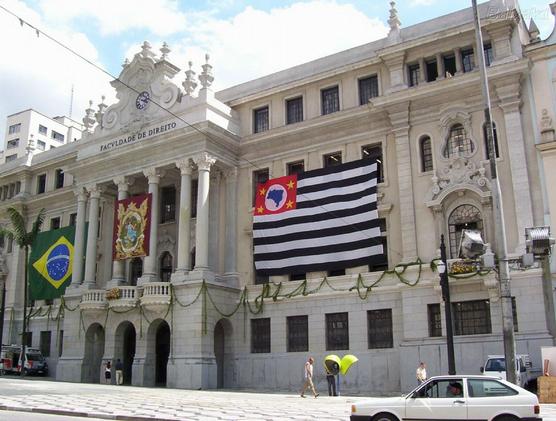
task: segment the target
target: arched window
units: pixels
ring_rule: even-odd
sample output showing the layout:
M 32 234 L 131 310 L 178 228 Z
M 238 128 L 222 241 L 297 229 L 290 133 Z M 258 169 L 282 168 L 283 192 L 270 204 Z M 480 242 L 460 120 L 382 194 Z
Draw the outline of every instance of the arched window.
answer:
M 431 138 L 428 136 L 423 136 L 420 140 L 420 145 L 421 166 L 422 172 L 427 172 L 433 170 L 433 162 L 432 149 Z
M 173 267 L 172 266 L 172 257 L 170 253 L 168 252 L 164 252 L 161 257 L 160 260 L 160 278 L 161 282 L 170 282 Z
M 136 286 L 137 284 L 138 279 L 142 276 L 143 270 L 143 263 L 141 258 L 137 257 L 136 257 L 131 260 L 130 267 L 130 285 L 132 286 Z
M 483 231 L 483 223 L 481 213 L 475 206 L 466 204 L 457 207 L 450 215 L 448 220 L 450 253 L 452 258 L 458 258 L 458 249 L 462 231 L 464 229 L 469 229 Z
M 465 129 L 462 124 L 456 123 L 451 127 L 448 138 L 446 142 L 443 154 L 444 158 L 449 158 L 460 154 L 464 156 L 469 156 L 473 153 L 475 148 L 473 143 L 467 134 Z
M 486 157 L 486 159 L 490 159 L 490 142 L 488 141 L 488 137 L 487 124 L 486 121 L 483 125 L 483 137 L 485 145 Z M 495 122 L 492 122 L 493 134 L 494 138 L 496 158 L 499 158 L 499 151 L 497 135 L 497 131 Z

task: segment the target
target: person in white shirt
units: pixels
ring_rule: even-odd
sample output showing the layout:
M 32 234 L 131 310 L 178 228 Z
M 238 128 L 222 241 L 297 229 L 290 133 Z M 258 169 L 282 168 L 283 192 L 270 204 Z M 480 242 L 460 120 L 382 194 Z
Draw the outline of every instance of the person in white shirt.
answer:
M 416 371 L 416 376 L 418 385 L 422 384 L 427 379 L 426 366 L 424 362 L 420 362 L 420 363 Z
M 314 361 L 313 357 L 309 357 L 308 361 L 305 363 L 304 370 L 304 375 L 305 381 L 301 393 L 301 398 L 305 398 L 304 394 L 307 388 L 311 389 L 316 399 L 319 395 L 316 391 L 313 382 L 313 365 Z

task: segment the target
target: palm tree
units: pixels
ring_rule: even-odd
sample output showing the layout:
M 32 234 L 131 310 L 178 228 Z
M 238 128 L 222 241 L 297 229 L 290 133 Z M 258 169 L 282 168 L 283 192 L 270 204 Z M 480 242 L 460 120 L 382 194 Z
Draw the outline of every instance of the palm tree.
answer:
M 21 376 L 24 377 L 25 373 L 26 337 L 28 317 L 27 312 L 28 288 L 28 276 L 29 250 L 36 238 L 44 221 L 45 212 L 44 208 L 40 210 L 29 232 L 26 229 L 25 219 L 21 213 L 13 207 L 8 207 L 7 211 L 11 224 L 9 228 L 2 227 L 0 233 L 6 236 L 7 238 L 16 242 L 20 249 L 24 249 L 24 287 L 23 320 L 23 330 L 21 339 L 22 347 L 22 359 Z

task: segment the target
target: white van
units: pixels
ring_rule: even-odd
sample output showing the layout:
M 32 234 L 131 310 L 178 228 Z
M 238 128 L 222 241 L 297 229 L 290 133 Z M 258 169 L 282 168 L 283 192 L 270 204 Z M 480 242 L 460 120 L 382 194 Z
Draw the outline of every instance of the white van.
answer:
M 488 376 L 500 377 L 506 381 L 506 370 L 505 355 L 489 355 L 484 366 L 480 368 L 481 373 Z M 517 385 L 525 388 L 528 382 L 532 380 L 531 371 L 532 364 L 531 363 L 530 356 L 526 354 L 517 354 L 516 357 Z

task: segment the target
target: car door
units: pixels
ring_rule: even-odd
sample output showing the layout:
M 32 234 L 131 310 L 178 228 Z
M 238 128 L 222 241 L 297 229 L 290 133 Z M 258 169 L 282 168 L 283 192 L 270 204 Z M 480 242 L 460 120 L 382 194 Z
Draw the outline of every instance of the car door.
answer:
M 405 419 L 412 420 L 467 420 L 467 406 L 465 396 L 463 389 L 463 379 L 459 378 L 450 378 L 448 379 L 435 379 L 428 382 L 406 399 L 406 415 Z M 461 393 L 454 395 L 451 391 L 454 384 L 461 386 Z
M 468 413 L 469 419 L 490 419 L 496 414 L 508 409 L 514 404 L 515 398 L 518 392 L 495 379 L 467 379 L 468 397 L 467 401 L 468 405 Z

